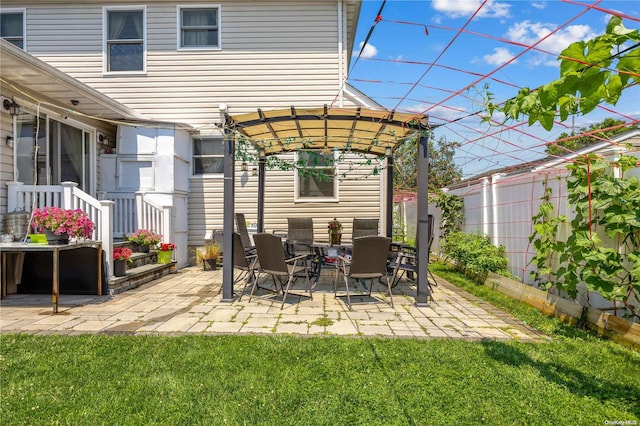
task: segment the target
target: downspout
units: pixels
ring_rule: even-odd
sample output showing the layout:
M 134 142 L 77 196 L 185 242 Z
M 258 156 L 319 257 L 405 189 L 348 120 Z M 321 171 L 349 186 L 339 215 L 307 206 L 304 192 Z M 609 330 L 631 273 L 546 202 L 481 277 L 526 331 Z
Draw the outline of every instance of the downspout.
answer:
M 343 40 L 345 32 L 343 27 L 344 25 L 344 7 L 343 0 L 338 0 L 337 11 L 338 17 L 337 15 L 338 21 L 337 23 L 338 27 L 338 55 L 339 77 L 338 87 L 339 87 L 338 99 L 338 103 L 339 107 L 344 107 L 344 101 L 343 97 L 344 87 L 343 83 L 345 79 L 344 64 L 344 55 L 343 48 L 344 44 Z
M 489 235 L 489 222 L 488 224 L 489 217 L 488 194 L 488 185 L 489 181 L 488 177 L 483 177 L 482 180 L 482 220 L 483 234 Z

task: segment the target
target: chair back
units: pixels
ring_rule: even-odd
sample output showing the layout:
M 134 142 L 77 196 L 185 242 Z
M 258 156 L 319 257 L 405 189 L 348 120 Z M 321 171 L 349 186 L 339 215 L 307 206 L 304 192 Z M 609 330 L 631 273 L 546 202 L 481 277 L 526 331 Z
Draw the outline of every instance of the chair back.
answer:
M 295 242 L 308 244 L 312 244 L 314 240 L 313 218 L 288 218 L 288 240 L 291 242 Z
M 233 236 L 233 263 L 234 267 L 241 269 L 248 270 L 250 266 L 247 260 L 245 250 L 240 234 L 234 231 Z
M 251 241 L 246 223 L 246 219 L 244 213 L 235 213 L 236 227 L 237 231 L 242 239 L 243 245 L 246 249 L 252 247 L 253 245 Z
M 378 231 L 379 219 L 369 219 L 353 218 L 352 239 L 354 239 L 365 236 L 375 236 L 379 235 Z
M 387 267 L 387 260 L 391 243 L 391 239 L 383 236 L 365 236 L 353 240 L 353 246 L 350 270 L 349 275 L 378 274 L 386 275 Z
M 285 259 L 285 254 L 282 240 L 279 236 L 267 233 L 259 233 L 254 235 L 254 241 L 257 252 L 259 262 L 262 270 L 267 273 L 278 275 L 288 275 L 288 270 Z

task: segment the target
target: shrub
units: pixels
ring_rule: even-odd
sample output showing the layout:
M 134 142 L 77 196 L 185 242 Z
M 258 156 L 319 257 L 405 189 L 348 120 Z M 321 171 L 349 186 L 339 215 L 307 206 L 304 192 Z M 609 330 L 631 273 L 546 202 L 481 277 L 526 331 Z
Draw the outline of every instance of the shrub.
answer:
M 497 247 L 492 245 L 488 236 L 477 233 L 451 232 L 442 242 L 442 249 L 448 258 L 454 260 L 455 267 L 469 277 L 479 283 L 483 283 L 490 272 L 509 277 L 512 277 L 507 267 L 508 263 L 504 255 L 505 251 L 504 245 Z

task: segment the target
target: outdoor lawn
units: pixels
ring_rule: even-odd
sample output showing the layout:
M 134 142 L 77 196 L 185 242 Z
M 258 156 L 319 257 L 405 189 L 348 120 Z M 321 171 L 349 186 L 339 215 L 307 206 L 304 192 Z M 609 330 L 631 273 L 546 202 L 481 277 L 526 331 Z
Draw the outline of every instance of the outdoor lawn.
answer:
M 3 424 L 324 424 L 491 424 L 561 424 L 637 424 L 640 420 L 640 353 L 567 326 L 483 287 L 477 287 L 488 301 L 513 312 L 520 319 L 550 334 L 549 342 L 535 343 L 484 341 L 350 338 L 327 337 L 307 338 L 280 336 L 173 336 L 88 335 L 70 336 L 0 335 L 1 355 L 0 418 Z M 453 283 L 455 276 L 444 267 L 433 268 Z M 456 279 L 464 286 L 471 285 L 460 277 Z

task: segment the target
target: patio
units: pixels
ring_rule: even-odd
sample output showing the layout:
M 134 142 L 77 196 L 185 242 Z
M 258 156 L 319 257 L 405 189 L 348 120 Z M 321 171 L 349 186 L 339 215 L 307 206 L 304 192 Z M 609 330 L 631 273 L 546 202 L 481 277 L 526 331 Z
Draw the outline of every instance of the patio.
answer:
M 0 333 L 69 334 L 102 333 L 111 334 L 184 334 L 189 333 L 212 334 L 272 334 L 416 338 L 444 338 L 474 340 L 501 340 L 542 341 L 547 338 L 517 322 L 509 315 L 439 278 L 429 307 L 418 307 L 414 302 L 415 284 L 404 280 L 394 290 L 395 310 L 385 300 L 384 287 L 378 284 L 374 285 L 375 300 L 358 301 L 354 298 L 353 311 L 349 311 L 343 300 L 334 298 L 332 283 L 327 277 L 320 281 L 314 290 L 314 298 L 289 296 L 283 310 L 280 309 L 281 295 L 275 299 L 262 290 L 250 303 L 248 294 L 230 303 L 221 301 L 222 270 L 211 272 L 191 266 L 169 276 L 115 296 L 91 296 L 61 295 L 58 314 L 52 315 L 51 295 L 12 295 L 0 303 Z

